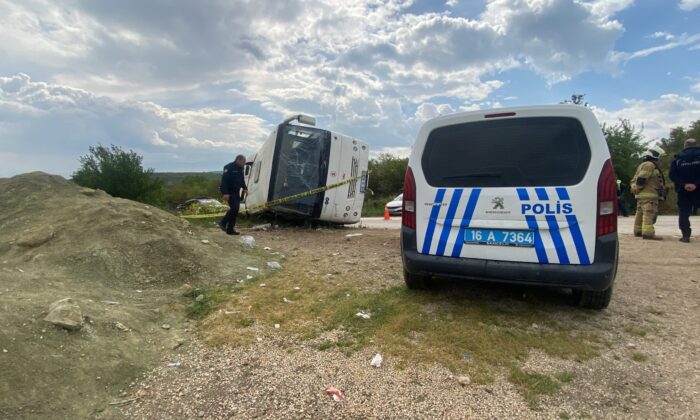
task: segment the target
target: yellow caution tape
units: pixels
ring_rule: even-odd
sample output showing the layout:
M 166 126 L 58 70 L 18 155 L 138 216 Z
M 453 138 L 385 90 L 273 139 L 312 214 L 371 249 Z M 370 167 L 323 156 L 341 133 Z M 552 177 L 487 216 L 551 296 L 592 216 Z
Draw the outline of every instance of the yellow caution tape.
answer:
M 370 171 L 369 170 L 366 174 L 351 178 L 335 183 L 290 196 L 269 201 L 265 203 L 248 208 L 247 205 L 245 211 L 247 215 L 251 211 L 272 207 L 284 203 L 321 193 L 350 183 L 363 177 L 368 175 Z M 180 217 L 187 219 L 196 219 L 209 218 L 222 217 L 227 213 L 219 213 L 215 214 L 182 215 Z

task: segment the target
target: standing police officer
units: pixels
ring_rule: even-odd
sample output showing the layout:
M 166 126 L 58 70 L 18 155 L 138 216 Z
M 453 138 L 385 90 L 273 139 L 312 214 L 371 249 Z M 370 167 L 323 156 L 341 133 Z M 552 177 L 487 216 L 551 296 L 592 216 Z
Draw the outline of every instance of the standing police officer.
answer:
M 633 179 L 631 181 L 631 189 L 637 200 L 637 208 L 634 226 L 634 236 L 640 236 L 644 239 L 653 239 L 660 240 L 664 238 L 655 236 L 654 224 L 658 214 L 659 206 L 659 202 L 665 199 L 666 186 L 664 178 L 656 162 L 665 152 L 658 146 L 651 147 L 642 154 L 643 161 L 637 169 Z
M 220 190 L 225 201 L 227 201 L 230 208 L 226 214 L 218 224 L 220 228 L 230 235 L 239 235 L 240 233 L 235 230 L 236 219 L 239 211 L 241 199 L 247 195 L 247 188 L 244 177 L 244 167 L 247 159 L 242 155 L 238 155 L 235 160 L 224 167 L 221 181 Z
M 675 156 L 670 168 L 669 176 L 674 183 L 677 194 L 677 201 L 679 212 L 679 225 L 682 235 L 681 242 L 688 243 L 691 236 L 690 215 L 693 208 L 700 206 L 700 147 L 695 139 L 689 138 L 684 143 L 684 150 Z

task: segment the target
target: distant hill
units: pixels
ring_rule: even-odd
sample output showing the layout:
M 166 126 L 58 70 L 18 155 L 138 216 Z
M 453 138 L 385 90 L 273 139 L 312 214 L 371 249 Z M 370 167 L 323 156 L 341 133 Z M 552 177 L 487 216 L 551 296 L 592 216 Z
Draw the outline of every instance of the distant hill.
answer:
M 162 180 L 166 184 L 177 184 L 181 182 L 185 178 L 189 176 L 202 176 L 208 179 L 218 179 L 222 176 L 220 171 L 210 171 L 208 172 L 155 172 L 154 175 L 158 178 Z

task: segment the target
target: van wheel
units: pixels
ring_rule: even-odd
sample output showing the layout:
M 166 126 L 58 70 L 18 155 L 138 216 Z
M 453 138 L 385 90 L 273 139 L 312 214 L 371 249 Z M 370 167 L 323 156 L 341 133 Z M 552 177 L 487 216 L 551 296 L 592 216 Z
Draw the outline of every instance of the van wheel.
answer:
M 603 309 L 609 306 L 612 295 L 612 285 L 608 289 L 601 291 L 590 291 L 574 290 L 573 295 L 575 304 L 581 307 L 591 309 Z
M 408 271 L 404 269 L 404 278 L 406 285 L 408 289 L 418 290 L 422 290 L 429 289 L 431 285 L 432 281 L 431 276 L 427 275 L 418 275 L 409 273 Z

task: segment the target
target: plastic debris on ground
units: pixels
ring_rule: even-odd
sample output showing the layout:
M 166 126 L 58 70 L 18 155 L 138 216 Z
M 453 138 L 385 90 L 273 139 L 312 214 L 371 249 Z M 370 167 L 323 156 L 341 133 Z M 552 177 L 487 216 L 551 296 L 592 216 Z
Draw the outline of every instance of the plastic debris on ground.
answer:
M 272 248 L 267 246 L 263 248 L 264 250 L 268 251 L 272 250 Z
M 365 319 L 369 319 L 371 318 L 371 314 L 367 313 L 363 311 L 361 311 L 357 313 L 356 312 L 355 316 L 358 317 Z
M 280 329 L 280 324 L 274 324 L 274 328 L 276 329 Z
M 254 238 L 252 236 L 246 235 L 241 237 L 239 241 L 243 246 L 251 249 L 255 247 L 256 243 Z
M 370 363 L 371 366 L 377 368 L 381 367 L 381 365 L 383 361 L 383 358 L 378 352 L 372 359 Z
M 257 271 L 255 272 L 259 271 L 259 268 L 253 267 L 246 267 L 246 269 L 252 271 Z
M 201 243 L 205 244 L 209 244 L 210 242 L 210 241 L 206 239 L 202 239 L 201 242 Z
M 354 233 L 352 234 L 347 234 L 346 237 L 347 238 L 362 236 L 364 234 L 360 233 Z
M 251 275 L 246 275 L 246 279 L 249 280 L 253 279 L 253 276 Z
M 269 269 L 276 270 L 281 269 L 282 267 L 279 263 L 275 261 L 270 261 L 272 262 L 267 262 L 267 266 Z
M 330 386 L 329 386 L 324 389 L 324 391 L 329 395 L 331 395 L 332 399 L 337 402 L 340 401 L 344 400 L 345 398 L 341 391 L 334 387 Z
M 171 362 L 173 363 L 168 363 L 168 365 L 166 366 L 173 368 L 178 368 L 182 365 L 181 364 L 180 362 Z
M 293 302 L 285 297 L 283 297 L 283 302 L 286 303 L 293 303 Z
M 267 231 L 267 230 L 272 228 L 272 225 L 269 223 L 265 224 L 263 224 L 254 226 L 253 225 L 252 230 L 257 231 Z

